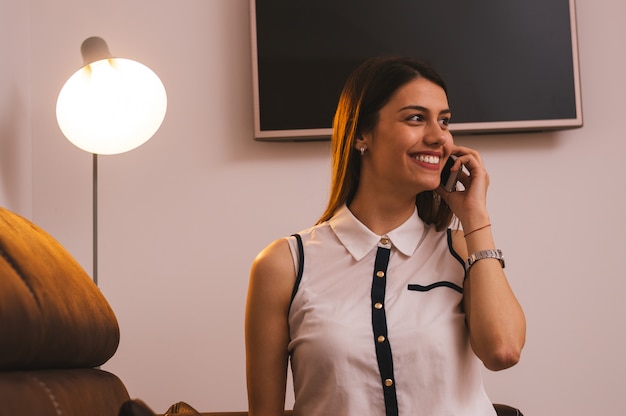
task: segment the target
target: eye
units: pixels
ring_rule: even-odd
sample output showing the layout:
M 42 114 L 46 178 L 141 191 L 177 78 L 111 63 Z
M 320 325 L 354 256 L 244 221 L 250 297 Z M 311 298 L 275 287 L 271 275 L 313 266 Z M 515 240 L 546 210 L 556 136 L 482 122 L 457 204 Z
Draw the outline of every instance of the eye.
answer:
M 409 116 L 408 116 L 406 120 L 409 121 L 418 122 L 422 122 L 424 121 L 424 117 L 423 115 L 418 113 L 419 114 L 412 114 Z
M 447 127 L 448 125 L 449 127 L 450 119 L 452 118 L 448 117 L 443 117 L 439 119 L 440 124 Z

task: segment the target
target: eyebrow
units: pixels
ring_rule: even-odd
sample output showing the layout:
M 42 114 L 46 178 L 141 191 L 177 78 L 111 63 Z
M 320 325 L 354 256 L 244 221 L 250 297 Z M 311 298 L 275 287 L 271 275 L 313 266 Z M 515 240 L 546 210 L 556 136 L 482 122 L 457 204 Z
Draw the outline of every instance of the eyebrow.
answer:
M 431 111 L 427 108 L 419 105 L 408 105 L 410 106 L 406 106 L 399 109 L 399 112 L 406 110 L 415 110 L 429 113 Z M 438 113 L 441 115 L 442 114 L 451 114 L 451 111 L 448 107 L 447 109 L 442 110 Z

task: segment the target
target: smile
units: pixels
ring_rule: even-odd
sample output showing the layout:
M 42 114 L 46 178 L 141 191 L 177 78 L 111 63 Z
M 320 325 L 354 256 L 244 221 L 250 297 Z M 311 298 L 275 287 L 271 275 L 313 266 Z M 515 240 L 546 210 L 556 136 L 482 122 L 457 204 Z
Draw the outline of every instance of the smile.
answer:
M 414 159 L 420 162 L 422 162 L 432 164 L 439 164 L 440 158 L 439 156 L 429 155 L 423 155 L 419 155 L 413 156 Z

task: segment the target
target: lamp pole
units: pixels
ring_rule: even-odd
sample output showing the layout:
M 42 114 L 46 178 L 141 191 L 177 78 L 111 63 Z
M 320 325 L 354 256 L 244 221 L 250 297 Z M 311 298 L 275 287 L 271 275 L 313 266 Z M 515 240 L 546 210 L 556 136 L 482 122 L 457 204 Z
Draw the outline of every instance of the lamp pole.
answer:
M 93 226 L 92 230 L 93 240 L 92 244 L 93 254 L 93 273 L 92 277 L 95 284 L 98 285 L 98 155 L 93 152 L 92 157 L 92 206 L 93 212 L 92 216 Z

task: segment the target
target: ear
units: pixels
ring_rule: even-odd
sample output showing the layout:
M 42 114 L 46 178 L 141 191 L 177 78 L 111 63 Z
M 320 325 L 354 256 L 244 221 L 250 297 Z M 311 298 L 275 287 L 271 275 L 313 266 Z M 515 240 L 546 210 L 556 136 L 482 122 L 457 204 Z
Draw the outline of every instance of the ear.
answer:
M 354 148 L 358 151 L 360 151 L 361 148 L 368 148 L 366 140 L 361 136 L 360 136 L 356 138 L 354 142 Z

